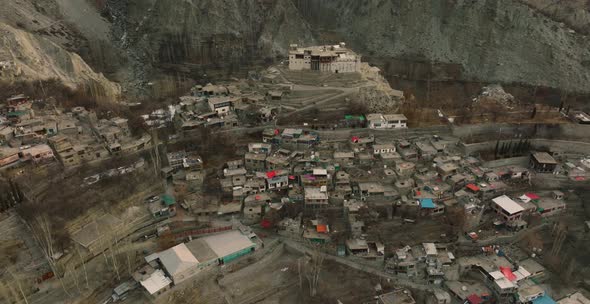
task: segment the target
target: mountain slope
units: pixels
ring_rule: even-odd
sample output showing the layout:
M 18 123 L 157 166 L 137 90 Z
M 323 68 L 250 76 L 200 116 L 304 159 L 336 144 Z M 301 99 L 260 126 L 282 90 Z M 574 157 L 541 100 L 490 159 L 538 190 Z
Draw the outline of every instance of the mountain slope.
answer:
M 79 55 L 67 51 L 54 42 L 46 38 L 17 29 L 0 22 L 0 61 L 8 62 L 10 67 L 5 68 L 0 75 L 0 79 L 9 80 L 27 80 L 31 81 L 54 78 L 60 79 L 64 84 L 73 88 L 82 87 L 94 95 L 115 98 L 120 94 L 120 86 L 106 79 L 103 75 L 94 72 Z
M 249 61 L 285 53 L 289 43 L 331 43 L 345 41 L 368 58 L 383 62 L 407 61 L 408 67 L 394 65 L 395 73 L 408 79 L 418 79 L 513 83 L 560 88 L 573 92 L 590 92 L 590 44 L 589 38 L 575 32 L 517 0 L 364 0 L 287 0 L 265 1 L 214 0 L 157 1 L 131 0 L 125 3 L 125 37 L 131 37 L 131 48 L 138 47 L 155 64 L 189 64 L 193 66 L 212 66 L 218 69 L 226 69 L 232 62 Z M 136 41 L 148 41 L 149 47 L 145 47 Z M 440 70 L 432 70 L 432 65 L 442 65 Z M 426 73 L 420 70 L 425 63 L 428 68 Z M 110 0 L 113 6 L 118 1 Z
M 340 0 L 336 1 L 318 1 L 322 4 L 311 12 L 306 12 L 303 16 L 314 22 L 311 27 L 318 28 L 315 35 L 320 35 L 324 32 L 335 33 L 342 39 L 348 40 L 353 47 L 370 56 L 442 63 L 457 66 L 461 71 L 451 76 L 459 80 L 516 83 L 562 88 L 573 91 L 590 91 L 590 87 L 586 85 L 590 80 L 590 40 L 586 37 L 572 32 L 567 28 L 540 14 L 518 1 L 510 0 L 487 0 L 471 1 L 465 0 L 373 1 Z M 420 77 L 420 75 L 412 75 L 412 71 L 407 71 L 409 77 Z M 314 18 L 318 14 L 327 15 L 327 18 Z M 444 74 L 439 77 L 443 79 L 449 74 Z M 299 9 L 306 9 L 300 4 Z M 301 2 L 315 2 L 309 0 Z

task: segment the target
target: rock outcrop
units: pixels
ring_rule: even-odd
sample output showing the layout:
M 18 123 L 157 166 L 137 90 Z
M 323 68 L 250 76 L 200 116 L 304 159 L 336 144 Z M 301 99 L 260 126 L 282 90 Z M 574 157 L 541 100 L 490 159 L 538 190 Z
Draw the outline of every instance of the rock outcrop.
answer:
M 56 78 L 60 80 L 66 85 L 73 88 L 82 87 L 95 96 L 109 97 L 115 99 L 120 94 L 121 90 L 119 85 L 110 81 L 101 74 L 96 72 L 78 55 L 68 51 L 49 39 L 0 23 L 0 61 L 10 62 L 10 71 L 1 74 L 2 79 L 9 80 L 38 80 Z

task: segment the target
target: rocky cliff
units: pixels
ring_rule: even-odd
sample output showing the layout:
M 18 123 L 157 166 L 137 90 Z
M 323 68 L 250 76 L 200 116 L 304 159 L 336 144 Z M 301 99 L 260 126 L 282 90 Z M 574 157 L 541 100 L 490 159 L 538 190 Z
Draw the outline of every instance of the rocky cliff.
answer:
M 54 78 L 60 79 L 64 84 L 73 88 L 81 87 L 93 95 L 115 98 L 119 95 L 121 90 L 119 85 L 108 80 L 102 74 L 96 73 L 79 55 L 67 51 L 54 42 L 46 38 L 0 23 L 0 57 L 5 64 L 0 75 L 0 79 L 12 81 L 19 80 L 26 80 L 31 81 Z
M 229 64 L 284 54 L 289 43 L 303 44 L 317 42 L 332 43 L 343 40 L 366 56 L 385 63 L 402 61 L 408 66 L 393 66 L 393 74 L 411 79 L 451 80 L 514 83 L 561 88 L 571 91 L 590 91 L 590 45 L 588 38 L 520 1 L 514 0 L 363 0 L 289 0 L 263 1 L 214 0 L 158 1 L 130 0 L 126 2 L 125 37 L 149 41 L 149 58 L 157 63 L 187 63 L 197 65 L 210 65 L 226 68 Z M 428 72 L 419 70 L 422 64 L 444 67 L 439 70 L 427 68 Z
M 267 64 L 285 55 L 289 42 L 302 44 L 346 42 L 372 63 L 379 64 L 389 81 L 431 81 L 463 83 L 498 83 L 553 88 L 570 93 L 590 93 L 590 40 L 585 34 L 590 20 L 587 2 L 579 0 L 556 3 L 549 0 L 297 0 L 181 0 L 0 0 L 0 22 L 50 40 L 63 49 L 78 53 L 94 68 L 105 73 L 128 88 L 143 87 L 163 74 L 170 74 L 172 78 L 185 77 L 196 79 L 219 72 L 226 76 L 238 70 L 242 72 L 255 66 Z

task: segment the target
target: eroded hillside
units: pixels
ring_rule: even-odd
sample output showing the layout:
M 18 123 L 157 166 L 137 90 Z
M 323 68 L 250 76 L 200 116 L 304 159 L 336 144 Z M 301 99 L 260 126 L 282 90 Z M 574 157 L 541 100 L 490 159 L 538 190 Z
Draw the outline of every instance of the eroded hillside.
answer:
M 8 81 L 16 81 L 21 80 L 30 81 L 54 78 L 61 80 L 64 84 L 72 88 L 79 87 L 94 95 L 117 99 L 121 92 L 120 85 L 108 79 L 100 73 L 96 72 L 79 54 L 87 47 L 90 40 L 85 37 L 92 37 L 93 41 L 110 39 L 108 22 L 100 18 L 95 9 L 83 1 L 74 5 L 66 0 L 19 1 L 3 0 L 0 3 L 2 7 L 0 14 L 0 60 L 3 64 L 0 79 Z M 76 7 L 81 11 L 75 12 Z M 102 24 L 95 20 L 102 20 Z
M 587 4 L 582 0 L 565 2 L 517 0 L 413 0 L 377 0 L 373 1 L 343 0 L 259 0 L 255 1 L 221 0 L 126 0 L 82 1 L 60 0 L 0 0 L 7 9 L 0 13 L 1 22 L 49 39 L 66 50 L 76 52 L 97 71 L 104 72 L 111 79 L 121 82 L 129 93 L 146 93 L 150 84 L 164 77 L 174 79 L 200 79 L 205 76 L 210 77 L 244 75 L 246 71 L 281 59 L 290 43 L 306 44 L 345 41 L 372 63 L 379 65 L 395 87 L 403 88 L 402 82 L 411 82 L 416 91 L 424 91 L 418 82 L 475 83 L 502 83 L 507 87 L 519 85 L 535 89 L 539 87 L 556 89 L 559 94 L 590 93 L 590 39 L 584 35 L 590 20 Z

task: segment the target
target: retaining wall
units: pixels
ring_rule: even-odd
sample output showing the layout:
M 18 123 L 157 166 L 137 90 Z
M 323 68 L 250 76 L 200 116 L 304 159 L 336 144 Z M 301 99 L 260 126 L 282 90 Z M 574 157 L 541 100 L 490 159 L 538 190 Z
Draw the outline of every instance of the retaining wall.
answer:
M 541 138 L 537 138 L 535 139 L 530 139 L 529 141 L 533 149 L 543 150 L 547 150 L 554 152 L 573 154 L 590 154 L 590 142 L 582 141 L 561 140 Z M 462 147 L 465 154 L 473 155 L 479 152 L 494 149 L 497 141 L 493 140 L 494 141 L 488 141 L 470 144 L 462 144 Z M 518 142 L 518 140 L 514 140 L 513 142 Z M 509 141 L 500 141 L 504 143 Z M 590 132 L 588 136 L 590 138 Z
M 528 167 L 529 157 L 530 156 L 522 156 L 520 157 L 516 157 L 501 159 L 490 161 L 483 163 L 483 166 L 489 168 L 493 168 L 507 166 L 515 166 Z
M 452 126 L 452 134 L 457 137 L 467 139 L 470 137 L 485 137 L 489 139 L 501 137 L 504 138 L 509 138 L 519 134 L 525 137 L 552 139 L 565 139 L 569 140 L 590 142 L 590 125 L 574 124 L 479 124 L 475 125 Z

